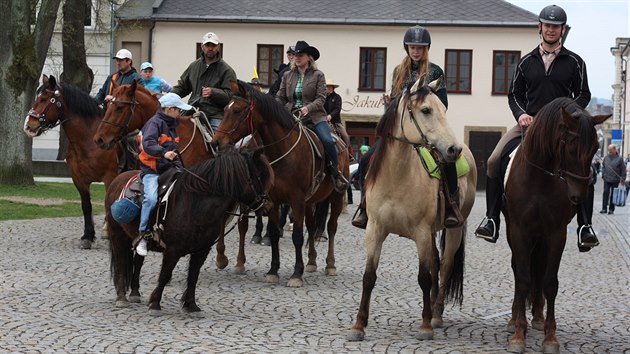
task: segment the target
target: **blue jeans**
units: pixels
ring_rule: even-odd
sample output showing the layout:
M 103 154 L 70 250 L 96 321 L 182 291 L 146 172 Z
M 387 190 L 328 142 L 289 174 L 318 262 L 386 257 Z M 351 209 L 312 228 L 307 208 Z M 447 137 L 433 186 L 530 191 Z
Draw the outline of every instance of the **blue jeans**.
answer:
M 211 126 L 213 130 L 213 132 L 216 132 L 218 128 L 221 123 L 222 119 L 218 118 L 209 118 L 209 121 Z
M 323 121 L 315 125 L 315 131 L 322 143 L 324 147 L 326 153 L 334 168 L 338 168 L 338 159 L 334 140 L 327 122 Z
M 144 198 L 142 203 L 140 224 L 139 227 L 139 233 L 146 231 L 151 213 L 153 209 L 157 204 L 158 190 L 158 182 L 159 174 L 146 174 L 142 179 L 144 187 Z

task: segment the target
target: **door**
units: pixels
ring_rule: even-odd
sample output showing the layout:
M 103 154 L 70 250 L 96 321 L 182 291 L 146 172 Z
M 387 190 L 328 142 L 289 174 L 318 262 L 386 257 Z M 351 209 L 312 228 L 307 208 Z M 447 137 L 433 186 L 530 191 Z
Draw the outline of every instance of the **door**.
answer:
M 477 190 L 484 190 L 486 185 L 486 178 L 487 180 L 486 171 L 487 161 L 494 149 L 494 148 L 502 136 L 501 132 L 493 131 L 471 131 L 469 134 L 469 147 L 475 159 L 477 172 Z
M 370 146 L 374 144 L 376 138 L 375 131 L 377 123 L 375 122 L 346 122 L 346 129 L 348 134 L 350 138 L 350 142 L 353 150 L 355 161 L 358 161 L 359 157 L 359 151 L 361 146 L 364 145 Z

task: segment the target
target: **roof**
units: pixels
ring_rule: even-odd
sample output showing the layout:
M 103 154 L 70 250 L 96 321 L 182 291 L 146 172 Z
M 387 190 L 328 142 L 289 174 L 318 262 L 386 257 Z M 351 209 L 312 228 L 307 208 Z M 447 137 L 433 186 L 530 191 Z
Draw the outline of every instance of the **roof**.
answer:
M 150 19 L 158 21 L 193 22 L 289 23 L 293 24 L 308 23 L 357 25 L 361 24 L 378 25 L 410 25 L 417 24 L 439 26 L 532 26 L 538 24 L 537 15 L 502 0 L 478 0 L 472 1 L 458 0 L 333 0 L 304 1 L 300 0 L 276 0 L 264 1 L 242 0 L 129 0 L 116 12 L 119 19 L 147 19 L 147 12 L 151 12 Z M 295 14 L 305 14 L 299 17 Z

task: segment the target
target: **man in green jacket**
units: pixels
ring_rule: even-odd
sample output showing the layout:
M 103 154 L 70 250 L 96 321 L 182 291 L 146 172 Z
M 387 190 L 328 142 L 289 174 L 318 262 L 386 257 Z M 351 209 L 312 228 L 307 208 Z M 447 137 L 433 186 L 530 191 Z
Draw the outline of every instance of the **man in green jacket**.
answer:
M 181 76 L 176 86 L 171 90 L 182 98 L 190 94 L 189 103 L 197 107 L 204 112 L 209 120 L 213 130 L 216 130 L 220 124 L 223 114 L 224 108 L 231 99 L 231 83 L 237 80 L 234 70 L 221 58 L 219 40 L 218 36 L 212 32 L 208 32 L 202 38 L 201 48 L 203 56 L 191 63 Z

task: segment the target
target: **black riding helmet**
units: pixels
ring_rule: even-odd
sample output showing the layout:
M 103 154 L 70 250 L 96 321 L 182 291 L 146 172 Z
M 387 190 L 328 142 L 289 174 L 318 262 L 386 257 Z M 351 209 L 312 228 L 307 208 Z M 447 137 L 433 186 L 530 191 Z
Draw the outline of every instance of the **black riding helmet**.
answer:
M 567 20 L 567 16 L 564 10 L 560 7 L 556 5 L 550 5 L 542 9 L 539 16 L 539 21 L 542 23 L 554 24 L 558 25 L 562 25 L 566 24 Z
M 403 41 L 403 46 L 408 54 L 408 45 L 412 45 L 427 46 L 430 48 L 431 42 L 431 38 L 428 30 L 423 27 L 419 26 L 413 26 L 408 29 L 405 33 Z

